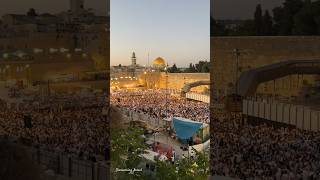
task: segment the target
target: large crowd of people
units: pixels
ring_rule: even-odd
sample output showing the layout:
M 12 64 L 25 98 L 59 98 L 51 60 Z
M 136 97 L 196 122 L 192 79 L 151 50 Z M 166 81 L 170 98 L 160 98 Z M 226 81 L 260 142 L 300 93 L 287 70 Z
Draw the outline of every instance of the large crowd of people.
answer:
M 234 114 L 223 111 L 214 110 L 211 114 L 211 169 L 212 175 L 220 175 L 243 179 L 274 179 L 279 180 L 304 179 L 316 179 L 320 177 L 320 136 L 319 132 L 306 131 L 290 127 L 278 127 L 265 124 L 254 124 L 244 122 L 240 114 Z M 4 101 L 0 101 L 0 135 L 28 140 L 34 145 L 47 147 L 54 150 L 76 155 L 85 158 L 97 154 L 102 154 L 109 145 L 109 121 L 101 111 L 106 105 L 106 94 L 100 93 L 91 93 L 87 95 L 79 94 L 56 94 L 44 99 L 36 94 L 28 96 L 20 105 L 9 107 Z M 145 90 L 147 91 L 127 92 L 123 91 L 113 92 L 111 98 L 111 104 L 140 113 L 144 113 L 154 118 L 182 117 L 202 122 L 209 123 L 209 104 L 188 100 L 178 95 L 169 94 L 164 90 Z M 26 127 L 26 116 L 31 120 L 31 127 Z
M 202 102 L 188 100 L 184 98 L 177 94 L 173 95 L 164 90 L 157 89 L 159 90 L 147 90 L 143 91 L 131 92 L 120 91 L 112 93 L 110 101 L 113 105 L 135 111 L 135 112 L 142 113 L 146 114 L 153 118 L 163 119 L 173 117 L 181 117 L 189 119 L 196 121 L 207 123 L 209 124 L 209 104 Z
M 211 169 L 212 175 L 220 175 L 243 179 L 297 180 L 319 179 L 320 175 L 320 134 L 316 132 L 305 131 L 290 127 L 280 127 L 264 124 L 253 124 L 243 121 L 240 114 L 232 114 L 225 112 L 213 111 L 211 121 L 211 151 Z
M 106 96 L 104 93 L 90 93 L 86 95 L 82 94 L 56 94 L 44 99 L 37 94 L 28 95 L 22 103 L 8 107 L 5 102 L 1 103 L 0 118 L 0 135 L 30 142 L 35 146 L 42 147 L 57 151 L 69 153 L 84 158 L 94 157 L 99 154 L 102 155 L 109 146 L 109 125 L 108 120 L 101 110 L 107 105 Z M 30 119 L 30 124 L 26 126 L 26 119 Z

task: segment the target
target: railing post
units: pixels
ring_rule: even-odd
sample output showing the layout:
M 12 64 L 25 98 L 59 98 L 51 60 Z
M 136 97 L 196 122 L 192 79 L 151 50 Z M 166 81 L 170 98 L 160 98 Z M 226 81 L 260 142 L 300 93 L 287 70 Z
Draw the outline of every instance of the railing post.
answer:
M 72 161 L 71 157 L 68 157 L 68 173 L 69 177 L 72 177 Z
M 96 180 L 100 180 L 100 171 L 99 170 L 100 166 L 97 162 L 97 166 L 96 177 L 97 177 Z
M 96 177 L 95 164 L 97 164 L 92 162 L 92 167 L 91 165 L 92 173 L 92 180 L 93 180 L 97 179 L 94 177 Z
M 37 147 L 37 159 L 39 165 L 40 163 L 40 147 Z
M 60 171 L 61 173 L 60 162 L 61 162 L 60 159 L 60 155 L 58 152 L 57 159 L 57 163 L 58 165 L 57 170 L 57 174 L 61 174 Z

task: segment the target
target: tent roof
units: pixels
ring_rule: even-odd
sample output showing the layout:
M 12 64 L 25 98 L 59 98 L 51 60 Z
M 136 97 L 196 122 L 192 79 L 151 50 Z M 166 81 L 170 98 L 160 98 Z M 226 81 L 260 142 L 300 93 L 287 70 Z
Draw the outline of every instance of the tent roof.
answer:
M 187 119 L 179 117 L 173 117 L 173 125 L 177 135 L 179 139 L 184 140 L 184 141 L 188 139 L 194 135 L 203 125 L 203 123 L 194 121 Z
M 170 120 L 173 121 L 171 120 L 176 119 L 182 121 L 193 123 L 197 124 L 201 124 L 202 125 L 201 128 L 207 127 L 209 125 L 207 123 L 203 123 L 201 122 L 195 121 L 188 119 L 180 117 L 174 117 Z

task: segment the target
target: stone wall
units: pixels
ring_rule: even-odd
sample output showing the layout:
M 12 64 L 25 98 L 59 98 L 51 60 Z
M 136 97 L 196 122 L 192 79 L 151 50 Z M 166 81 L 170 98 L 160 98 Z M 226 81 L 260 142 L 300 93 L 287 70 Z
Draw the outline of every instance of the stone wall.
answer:
M 52 48 L 64 48 L 71 49 L 76 48 L 75 45 L 74 33 L 50 33 L 34 32 L 36 33 L 31 33 L 24 36 L 16 37 L 0 38 L 0 50 L 7 51 L 19 49 L 20 50 L 30 49 L 37 48 L 47 49 Z M 91 52 L 100 52 L 109 53 L 109 46 L 110 32 L 93 32 L 89 33 L 77 33 L 77 48 L 82 48 L 87 50 Z
M 69 48 L 73 48 L 72 38 L 72 34 L 65 34 L 61 36 L 58 38 L 56 33 L 36 33 L 26 36 L 11 38 L 0 38 L 0 49 L 4 50 L 21 49 L 19 50 L 38 48 L 42 48 L 46 49 L 53 48 L 62 48 L 60 47 Z
M 0 38 L 0 80 L 4 80 L 8 79 L 13 80 L 17 80 L 28 79 L 32 81 L 45 80 L 52 76 L 57 76 L 65 74 L 72 74 L 76 76 L 89 71 L 103 71 L 107 70 L 109 72 L 110 47 L 109 40 L 109 32 L 78 33 L 79 45 L 77 48 L 82 48 L 83 52 L 72 52 L 75 47 L 73 33 L 45 33 L 37 32 L 19 37 L 6 37 Z M 18 50 L 24 52 L 29 56 L 22 59 L 15 57 L 4 58 L 2 53 L 12 53 Z M 48 52 L 50 48 L 60 49 L 61 48 L 65 48 L 70 50 L 70 57 L 67 57 L 67 53 L 62 53 L 60 52 L 52 54 Z M 35 48 L 43 49 L 45 51 L 38 54 L 34 54 L 33 49 Z M 88 56 L 82 56 L 84 52 Z
M 195 82 L 197 81 L 210 80 L 210 73 L 168 73 L 168 78 L 166 78 L 166 73 L 161 73 L 160 86 L 160 88 L 166 88 L 166 84 L 168 87 L 168 89 L 181 89 L 185 84 Z M 192 89 L 193 90 L 197 91 L 201 91 L 208 86 L 200 86 Z
M 141 85 L 146 86 L 149 88 L 162 88 L 175 89 L 179 90 L 186 84 L 184 83 L 189 83 L 197 81 L 209 80 L 210 78 L 210 73 L 167 73 L 168 77 L 166 77 L 166 73 L 164 72 L 149 72 L 145 74 L 143 73 L 145 72 L 138 72 L 137 71 L 136 76 L 139 80 L 135 82 Z M 114 77 L 123 77 L 123 78 L 124 79 L 118 81 L 128 84 L 128 82 L 124 77 L 129 76 L 130 76 L 131 73 L 123 72 L 115 72 L 111 75 Z M 192 90 L 197 91 L 203 91 L 203 90 L 208 88 L 208 86 L 200 86 L 192 89 Z
M 213 82 L 212 84 L 213 94 L 214 95 L 224 96 L 231 88 L 236 80 L 236 58 L 232 51 L 236 48 L 243 52 L 239 59 L 239 71 L 238 75 L 240 76 L 241 72 L 245 71 L 249 69 L 275 63 L 282 61 L 302 59 L 320 59 L 320 37 L 313 36 L 303 37 L 292 36 L 288 37 L 282 36 L 284 37 L 215 37 L 211 38 L 211 51 L 212 71 L 211 78 Z M 258 93 L 265 94 L 277 94 L 285 96 L 298 95 L 302 86 L 307 83 L 312 84 L 314 81 L 314 76 L 306 75 L 292 75 L 288 77 L 278 79 L 274 81 L 263 83 L 258 87 Z

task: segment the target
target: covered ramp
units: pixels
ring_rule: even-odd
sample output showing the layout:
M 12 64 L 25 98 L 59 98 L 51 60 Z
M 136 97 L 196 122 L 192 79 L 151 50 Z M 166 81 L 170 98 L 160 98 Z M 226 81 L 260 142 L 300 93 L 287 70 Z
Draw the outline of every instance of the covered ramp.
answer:
M 272 80 L 284 77 L 289 75 L 296 74 L 320 74 L 320 60 L 290 60 L 282 62 L 268 65 L 247 71 L 242 73 L 240 77 L 237 82 L 237 86 L 238 88 L 236 92 L 239 95 L 243 97 L 246 96 L 250 96 L 254 95 L 257 89 L 259 84 Z
M 201 81 L 198 81 L 190 83 L 188 83 L 183 86 L 181 91 L 185 94 L 189 92 L 192 88 L 203 85 L 210 85 L 210 80 L 205 80 Z

